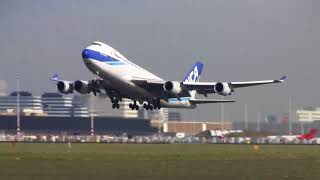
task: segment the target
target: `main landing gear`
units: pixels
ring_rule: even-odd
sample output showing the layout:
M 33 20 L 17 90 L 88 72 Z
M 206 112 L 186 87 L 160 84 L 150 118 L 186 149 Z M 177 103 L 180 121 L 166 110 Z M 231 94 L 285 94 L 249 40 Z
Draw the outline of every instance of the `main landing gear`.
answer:
M 147 110 L 161 109 L 160 100 L 161 99 L 158 98 L 154 99 L 143 104 L 143 108 Z M 129 108 L 132 110 L 139 110 L 140 108 L 137 104 L 137 100 L 133 100 L 133 101 L 134 102 L 129 104 Z M 143 100 L 139 101 L 140 104 L 144 103 L 143 102 Z
M 120 108 L 119 101 L 121 101 L 121 99 L 117 98 L 112 98 L 111 100 L 112 104 L 112 108 L 115 109 L 119 109 Z
M 134 103 L 130 103 L 129 106 L 132 110 L 139 110 L 140 109 L 136 102 L 136 100 L 134 100 Z
M 152 103 L 150 103 L 150 100 L 148 103 L 144 103 L 143 107 L 147 110 L 160 109 L 161 109 L 160 103 L 160 99 L 159 98 L 152 100 Z

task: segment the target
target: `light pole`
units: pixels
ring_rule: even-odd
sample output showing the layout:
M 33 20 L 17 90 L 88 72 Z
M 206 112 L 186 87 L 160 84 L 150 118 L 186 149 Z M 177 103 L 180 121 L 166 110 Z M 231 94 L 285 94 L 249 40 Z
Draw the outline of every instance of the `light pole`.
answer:
M 292 135 L 292 111 L 291 113 L 292 109 L 292 98 L 293 97 L 289 96 L 289 116 L 288 114 L 289 122 L 289 135 Z
M 305 118 L 302 119 L 301 117 L 301 119 L 297 116 L 299 116 L 296 112 L 295 114 L 297 115 L 295 115 L 297 122 L 300 122 L 300 127 L 301 125 L 300 129 L 301 127 L 301 132 L 299 133 L 304 134 L 304 122 Z M 301 109 L 303 108 L 298 108 Z
M 259 111 L 257 114 L 257 131 L 260 132 L 261 130 L 260 126 L 261 114 Z
M 17 93 L 16 97 L 17 99 L 16 98 L 17 104 L 16 102 L 17 108 L 16 106 L 17 120 L 17 127 L 16 131 L 18 132 L 16 132 L 19 137 L 20 133 L 20 94 L 19 90 L 20 92 L 19 88 L 20 89 L 19 85 L 20 85 L 19 83 L 20 79 L 18 75 L 16 78 L 17 90 L 16 94 Z
M 245 106 L 245 130 L 248 130 L 248 107 L 246 103 Z
M 304 134 L 304 123 L 302 119 L 300 123 L 301 123 L 301 134 Z
M 224 129 L 224 104 L 222 101 L 221 106 L 221 128 L 223 132 Z M 221 96 L 221 100 L 225 99 L 224 98 L 224 96 Z
M 94 96 L 90 95 L 90 109 L 91 123 L 91 136 L 94 136 L 94 102 L 93 97 Z

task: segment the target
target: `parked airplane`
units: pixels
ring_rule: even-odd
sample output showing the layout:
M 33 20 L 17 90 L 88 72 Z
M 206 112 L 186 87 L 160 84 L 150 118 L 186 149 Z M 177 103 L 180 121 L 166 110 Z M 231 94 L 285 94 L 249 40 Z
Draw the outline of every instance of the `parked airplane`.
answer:
M 316 128 L 312 128 L 314 129 L 311 129 L 309 133 L 305 134 L 302 134 L 298 136 L 296 137 L 301 140 L 305 139 L 308 140 L 313 139 L 316 137 L 318 130 Z
M 282 139 L 286 139 L 287 140 L 292 141 L 296 139 L 302 140 L 306 139 L 304 140 L 310 140 L 315 138 L 317 134 L 317 131 L 319 131 L 315 128 L 311 128 L 313 129 L 310 129 L 309 133 L 298 135 L 289 135 L 273 136 L 269 136 L 266 138 L 273 139 L 278 138 Z
M 58 92 L 66 94 L 73 93 L 74 90 L 81 94 L 87 94 L 92 92 L 95 95 L 102 92 L 103 89 L 112 101 L 112 108 L 119 109 L 119 102 L 125 97 L 134 101 L 128 105 L 133 110 L 139 110 L 138 101 L 146 110 L 160 109 L 161 107 L 174 108 L 196 108 L 198 104 L 235 102 L 231 100 L 207 99 L 195 99 L 196 93 L 206 96 L 209 94 L 216 93 L 223 96 L 230 95 L 236 88 L 283 82 L 286 78 L 285 76 L 278 80 L 253 81 L 243 82 L 197 82 L 202 74 L 203 64 L 198 61 L 186 75 L 182 81 L 166 81 L 160 78 L 130 61 L 117 51 L 111 47 L 101 42 L 94 42 L 82 51 L 82 59 L 86 66 L 97 78 L 93 80 L 89 81 L 80 80 L 72 81 L 61 80 L 57 73 L 50 79 L 56 81 Z

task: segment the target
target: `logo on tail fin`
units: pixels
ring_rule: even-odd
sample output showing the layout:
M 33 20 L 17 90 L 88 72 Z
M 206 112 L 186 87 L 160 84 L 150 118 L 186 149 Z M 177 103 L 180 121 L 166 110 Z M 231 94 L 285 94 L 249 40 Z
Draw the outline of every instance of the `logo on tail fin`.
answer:
M 203 65 L 203 63 L 199 61 L 195 63 L 195 64 L 189 72 L 188 72 L 183 80 L 185 82 L 194 82 L 198 81 L 202 73 Z M 194 89 L 193 91 L 189 91 L 191 97 L 194 98 L 196 94 L 196 92 Z
M 192 69 L 188 72 L 183 81 L 186 82 L 196 82 L 200 77 L 202 73 L 203 65 L 203 63 L 202 63 L 198 61 L 199 62 L 196 62 Z

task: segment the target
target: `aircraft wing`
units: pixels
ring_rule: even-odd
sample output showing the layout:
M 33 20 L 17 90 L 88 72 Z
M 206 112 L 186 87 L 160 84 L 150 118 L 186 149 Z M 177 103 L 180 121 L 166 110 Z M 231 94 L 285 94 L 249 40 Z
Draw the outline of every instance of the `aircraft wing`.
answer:
M 71 81 L 63 80 L 61 79 L 59 74 L 57 73 L 53 74 L 53 76 L 49 79 L 52 81 L 59 82 L 60 81 L 64 81 L 69 83 L 73 83 L 75 81 Z
M 163 86 L 165 82 L 164 80 L 150 79 L 139 79 L 141 78 L 137 79 L 137 78 L 130 81 L 136 84 L 136 85 L 143 86 Z
M 212 99 L 190 99 L 189 102 L 193 104 L 202 104 L 217 103 L 223 103 L 236 102 L 232 100 L 228 100 Z
M 277 80 L 272 80 L 254 81 L 234 82 L 227 82 L 232 88 L 236 88 L 245 87 L 262 85 L 267 84 L 277 83 L 281 83 L 285 81 L 286 77 L 287 76 L 283 76 L 281 79 Z M 190 90 L 201 90 L 206 89 L 204 90 L 209 90 L 213 89 L 217 82 L 182 82 L 183 85 Z
M 284 76 L 278 80 L 271 80 L 255 81 L 239 82 L 232 82 L 230 83 L 233 88 L 247 87 L 252 86 L 264 85 L 265 84 L 280 83 L 284 82 L 286 80 L 286 76 Z
M 180 81 L 182 90 L 185 91 L 186 96 L 188 91 L 196 90 L 198 94 L 202 94 L 206 96 L 207 96 L 207 94 L 217 93 L 215 87 L 218 83 L 221 85 L 222 84 L 227 85 L 231 92 L 230 93 L 234 91 L 234 89 L 238 88 L 254 86 L 262 85 L 267 84 L 281 83 L 285 81 L 287 76 L 283 76 L 283 77 L 277 80 L 272 80 L 252 81 L 234 82 L 181 82 Z M 157 93 L 159 93 L 163 92 L 163 86 L 166 82 L 162 80 L 156 80 L 148 79 L 142 80 L 144 79 L 134 79 L 136 80 L 132 80 L 132 82 L 138 85 L 151 91 L 157 91 Z
M 135 79 L 130 81 L 132 82 L 138 86 L 139 86 L 147 90 L 156 94 L 161 94 L 163 91 L 163 86 L 165 83 L 165 81 L 158 80 L 146 79 Z
M 232 93 L 236 88 L 238 88 L 247 87 L 268 84 L 281 83 L 285 81 L 286 80 L 286 76 L 284 76 L 278 80 L 271 80 L 253 81 L 233 82 L 182 82 L 182 84 L 186 89 L 191 90 L 196 90 L 198 94 L 202 94 L 206 96 L 208 94 L 217 93 L 215 89 L 215 87 L 218 83 L 222 84 L 220 83 L 226 84 L 230 89 Z
M 110 98 L 115 97 L 122 97 L 126 98 L 128 96 L 123 95 L 107 84 L 101 79 L 95 79 L 87 81 L 85 80 L 80 80 L 74 81 L 64 80 L 60 78 L 59 74 L 55 73 L 50 79 L 52 81 L 57 82 L 57 88 L 60 93 L 62 93 L 66 94 L 71 93 L 75 90 L 81 94 L 87 94 L 92 92 L 95 96 L 99 93 L 103 93 L 102 92 L 103 89 Z

